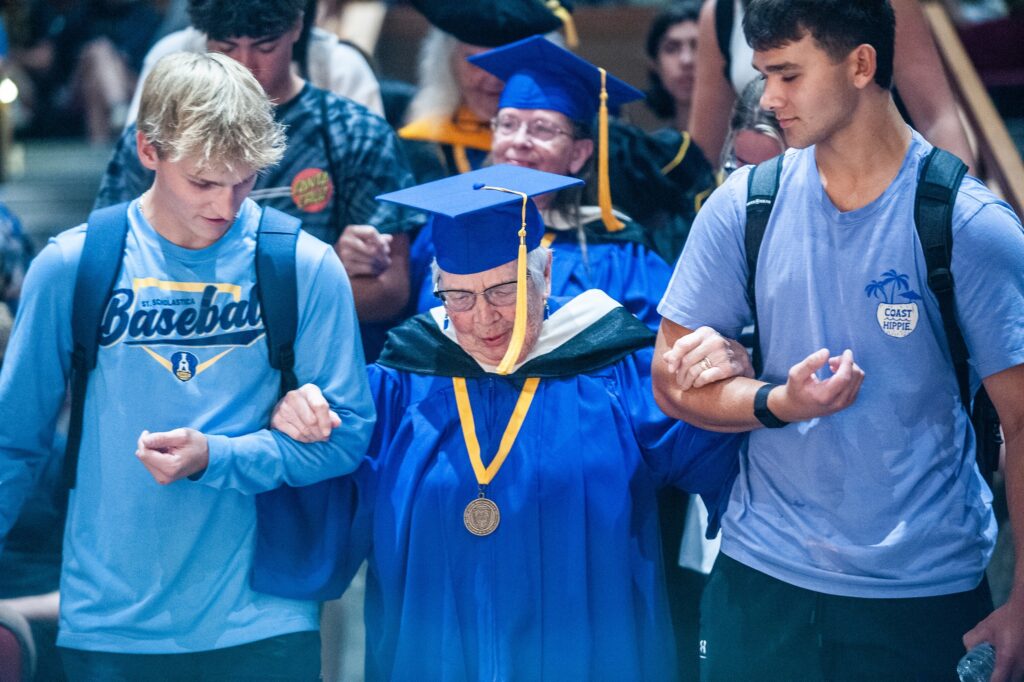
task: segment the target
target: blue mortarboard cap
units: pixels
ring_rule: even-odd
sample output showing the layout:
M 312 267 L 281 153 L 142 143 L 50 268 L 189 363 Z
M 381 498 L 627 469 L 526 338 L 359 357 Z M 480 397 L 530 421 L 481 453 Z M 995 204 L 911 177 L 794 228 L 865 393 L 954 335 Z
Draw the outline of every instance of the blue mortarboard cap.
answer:
M 399 204 L 431 213 L 432 236 L 438 263 L 442 270 L 454 274 L 470 274 L 484 271 L 517 259 L 520 242 L 518 233 L 522 223 L 523 199 L 517 192 L 530 197 L 582 184 L 583 180 L 511 165 L 497 165 L 378 196 L 378 200 Z M 539 244 L 545 228 L 534 203 L 528 199 L 526 209 L 526 248 L 530 251 Z
M 541 36 L 531 37 L 467 58 L 470 62 L 505 81 L 505 87 L 500 99 L 500 106 L 524 109 L 541 109 L 557 111 L 576 121 L 591 121 L 600 106 L 601 74 L 597 67 Z M 612 112 L 620 105 L 645 97 L 641 91 L 610 75 L 606 75 L 607 105 Z

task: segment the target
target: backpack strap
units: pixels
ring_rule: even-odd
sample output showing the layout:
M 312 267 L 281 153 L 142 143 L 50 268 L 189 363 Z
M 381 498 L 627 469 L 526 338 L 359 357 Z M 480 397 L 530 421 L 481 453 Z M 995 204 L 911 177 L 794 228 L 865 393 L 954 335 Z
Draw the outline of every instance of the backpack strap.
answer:
M 281 396 L 299 386 L 294 370 L 294 346 L 298 322 L 298 299 L 296 265 L 296 245 L 301 223 L 298 219 L 270 207 L 264 207 L 258 231 L 256 255 L 256 269 L 257 289 L 269 352 L 270 365 L 281 372 Z
M 926 262 L 928 285 L 937 299 L 964 408 L 970 411 L 971 401 L 968 368 L 968 350 L 956 319 L 954 285 L 950 268 L 952 243 L 952 216 L 956 195 L 967 168 L 959 158 L 935 146 L 924 161 L 915 196 L 914 219 Z
M 745 250 L 748 269 L 747 289 L 748 299 L 753 316 L 754 326 L 752 345 L 755 376 L 760 376 L 763 369 L 763 358 L 761 350 L 755 288 L 757 264 L 761 246 L 778 191 L 784 155 L 779 155 L 755 166 L 748 175 L 748 191 L 746 207 Z
M 734 0 L 716 0 L 715 7 L 715 32 L 717 41 L 724 60 L 724 77 L 731 85 L 731 47 L 732 33 L 735 19 L 734 14 Z
M 71 402 L 69 427 L 65 451 L 64 482 L 67 489 L 75 488 L 79 449 L 81 441 L 84 405 L 89 374 L 96 366 L 102 316 L 117 280 L 121 267 L 128 228 L 127 202 L 93 211 L 88 219 L 85 241 L 77 270 L 73 299 L 72 328 L 73 343 L 70 386 Z

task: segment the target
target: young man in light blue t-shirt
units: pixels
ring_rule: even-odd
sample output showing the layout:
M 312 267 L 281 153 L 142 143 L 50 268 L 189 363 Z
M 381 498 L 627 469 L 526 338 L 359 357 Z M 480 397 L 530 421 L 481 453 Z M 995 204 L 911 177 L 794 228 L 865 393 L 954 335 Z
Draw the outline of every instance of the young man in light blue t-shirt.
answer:
M 748 168 L 734 174 L 703 207 L 659 309 L 663 316 L 653 368 L 656 396 L 666 413 L 710 429 L 752 431 L 723 524 L 722 555 L 713 572 L 702 604 L 702 679 L 945 679 L 965 648 L 989 640 L 997 651 L 996 680 L 1024 677 L 1024 553 L 1019 542 L 1015 585 L 1008 603 L 993 613 L 984 574 L 997 531 L 989 491 L 975 465 L 975 437 L 959 393 L 938 305 L 930 289 L 914 222 L 914 199 L 919 169 L 931 146 L 902 121 L 889 90 L 892 72 L 894 19 L 888 0 L 751 0 L 743 25 L 766 83 L 761 105 L 776 115 L 789 147 L 756 269 L 757 314 L 764 365 L 761 377 L 703 385 L 702 349 L 686 337 L 702 324 L 734 338 L 753 317 L 747 294 L 745 235 Z M 952 264 L 958 321 L 970 351 L 974 384 L 983 381 L 999 412 L 1006 435 L 1006 478 L 1012 524 L 1024 529 L 1024 233 L 1015 214 L 970 176 L 961 185 L 954 208 Z
M 271 597 L 250 590 L 248 577 L 255 540 L 256 494 L 286 484 L 302 486 L 355 470 L 364 453 L 374 420 L 351 291 L 341 263 L 329 246 L 301 232 L 296 246 L 297 308 L 294 372 L 300 381 L 315 382 L 342 423 L 325 442 L 306 446 L 267 428 L 282 379 L 269 363 L 265 329 L 256 289 L 255 257 L 260 208 L 247 197 L 259 173 L 278 162 L 284 150 L 284 133 L 262 88 L 249 71 L 225 55 L 179 54 L 164 57 L 147 79 L 142 95 L 137 142 L 141 162 L 156 173 L 151 188 L 127 206 L 128 230 L 118 278 L 104 312 L 96 366 L 90 375 L 84 413 L 76 487 L 71 491 L 63 553 L 58 645 L 70 680 L 153 679 L 317 679 L 320 670 L 317 604 Z M 22 303 L 0 379 L 0 546 L 51 443 L 70 368 L 73 291 L 85 237 L 85 225 L 60 234 L 39 254 L 25 280 Z

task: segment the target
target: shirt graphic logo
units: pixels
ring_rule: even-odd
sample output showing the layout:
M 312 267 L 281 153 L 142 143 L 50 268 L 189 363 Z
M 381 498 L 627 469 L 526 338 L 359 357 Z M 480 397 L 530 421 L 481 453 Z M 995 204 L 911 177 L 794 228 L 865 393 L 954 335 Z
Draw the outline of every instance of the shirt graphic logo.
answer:
M 120 343 L 143 350 L 147 355 L 180 381 L 187 382 L 198 376 L 236 349 L 250 346 L 265 335 L 259 303 L 252 291 L 249 298 L 243 297 L 241 286 L 229 283 L 183 282 L 161 280 L 156 278 L 133 278 L 131 288 L 115 289 L 107 306 L 100 332 L 100 347 L 110 347 Z
M 881 279 L 871 281 L 865 288 L 866 295 L 870 298 L 875 298 L 881 301 L 876 308 L 876 318 L 881 329 L 887 335 L 898 338 L 906 337 L 915 330 L 919 319 L 918 301 L 923 299 L 917 292 L 909 289 L 909 275 L 897 273 L 893 268 L 881 274 Z
M 176 377 L 183 382 L 189 380 L 194 376 L 198 361 L 195 355 L 188 352 L 180 351 L 171 355 L 170 361 Z
M 333 185 L 327 171 L 314 167 L 301 170 L 294 178 L 291 184 L 291 196 L 296 206 L 302 211 L 313 213 L 321 211 L 325 209 L 333 193 Z

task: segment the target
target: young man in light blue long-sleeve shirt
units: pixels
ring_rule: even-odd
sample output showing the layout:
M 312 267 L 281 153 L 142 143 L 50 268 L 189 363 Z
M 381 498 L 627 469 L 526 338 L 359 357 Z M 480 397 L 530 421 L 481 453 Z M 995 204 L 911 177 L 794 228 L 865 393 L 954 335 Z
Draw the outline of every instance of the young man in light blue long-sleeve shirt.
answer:
M 277 162 L 284 151 L 283 133 L 259 84 L 245 68 L 221 55 L 178 54 L 161 61 L 144 85 L 137 141 L 141 162 L 156 173 L 152 187 L 127 207 L 129 227 L 120 273 L 102 320 L 97 366 L 89 377 L 76 487 L 71 491 L 64 548 L 59 645 L 71 679 L 235 679 L 316 679 L 319 669 L 316 604 L 254 594 L 247 581 L 255 530 L 255 494 L 286 484 L 305 485 L 352 471 L 363 455 L 374 419 L 350 287 L 340 262 L 330 247 L 301 232 L 297 246 L 298 321 L 295 348 L 297 378 L 319 385 L 342 425 L 327 442 L 305 446 L 266 428 L 280 385 L 280 374 L 270 366 L 256 290 L 255 251 L 260 208 L 246 198 L 259 172 Z M 0 547 L 47 451 L 70 369 L 72 301 L 85 226 L 58 235 L 39 256 L 26 278 L 22 304 L 0 380 Z

